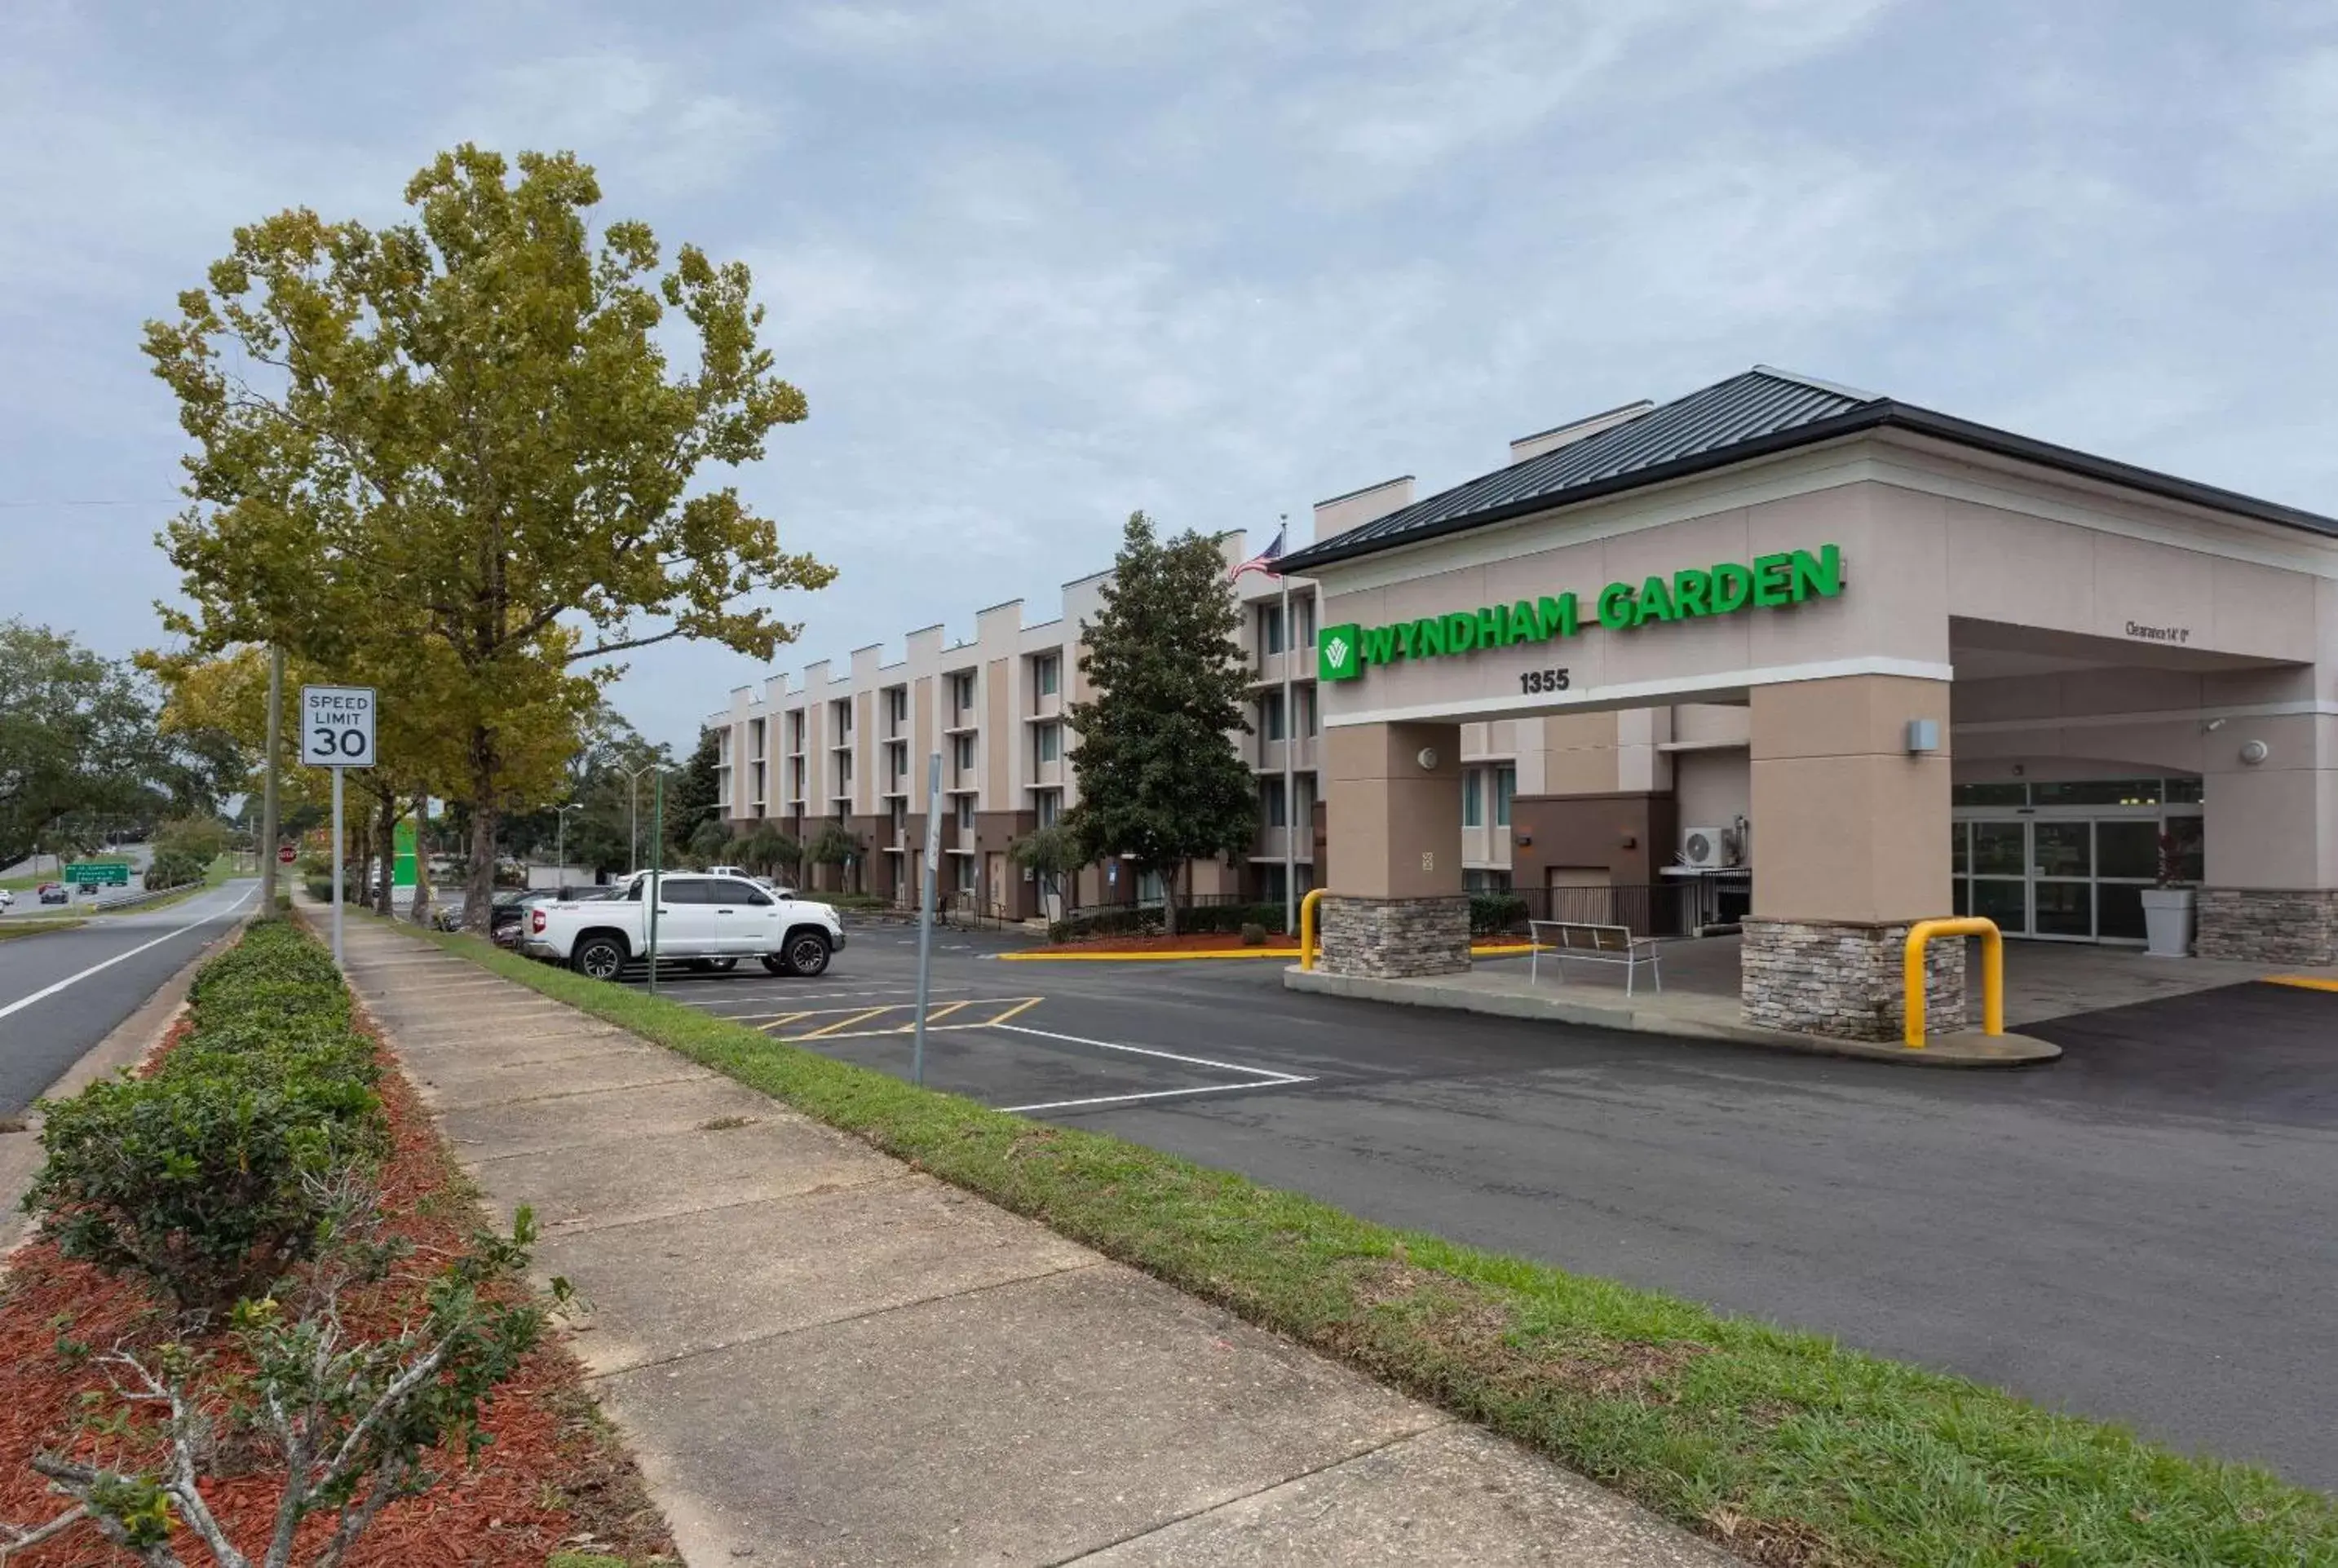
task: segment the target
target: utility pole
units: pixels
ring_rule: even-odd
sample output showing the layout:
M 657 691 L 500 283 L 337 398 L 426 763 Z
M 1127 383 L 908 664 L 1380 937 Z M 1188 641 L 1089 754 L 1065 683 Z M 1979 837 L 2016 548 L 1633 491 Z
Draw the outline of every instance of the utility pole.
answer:
M 648 993 L 653 996 L 656 993 L 658 952 L 659 906 L 663 897 L 662 857 L 663 829 L 663 769 L 653 774 L 653 826 L 648 892 Z
M 266 725 L 266 760 L 261 823 L 259 846 L 261 885 L 261 916 L 271 917 L 276 914 L 277 855 L 279 828 L 279 775 L 280 740 L 280 717 L 284 661 L 281 645 L 270 645 Z

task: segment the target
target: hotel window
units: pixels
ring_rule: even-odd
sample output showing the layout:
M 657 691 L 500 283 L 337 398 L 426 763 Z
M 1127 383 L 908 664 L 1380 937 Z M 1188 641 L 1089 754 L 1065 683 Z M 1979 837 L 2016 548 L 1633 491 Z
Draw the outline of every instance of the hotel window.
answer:
M 801 801 L 804 796 L 805 762 L 803 757 L 799 756 L 789 759 L 789 773 L 790 784 L 788 799 L 792 801 Z
M 964 794 L 956 798 L 955 809 L 957 828 L 965 832 L 972 832 L 976 824 L 976 798 L 970 794 Z
M 1316 787 L 1314 774 L 1303 772 L 1297 775 L 1295 785 L 1296 821 L 1303 827 L 1311 827 Z
M 973 894 L 977 887 L 977 868 L 974 857 L 970 855 L 958 855 L 951 858 L 956 861 L 956 890 L 962 894 Z
M 1259 607 L 1257 612 L 1262 657 L 1276 655 L 1284 650 L 1283 628 L 1280 604 L 1266 604 Z
M 976 676 L 971 672 L 961 672 L 949 676 L 950 701 L 954 725 L 962 722 L 974 707 Z
M 1496 827 L 1506 828 L 1510 825 L 1516 784 L 1516 768 L 1506 764 L 1497 769 L 1495 774 L 1494 808 L 1494 823 Z
M 1058 693 L 1060 680 L 1060 659 L 1056 654 L 1041 655 L 1034 660 L 1033 671 L 1035 691 L 1039 697 L 1051 696 Z
M 1292 647 L 1304 650 L 1311 647 L 1314 642 L 1314 620 L 1315 611 L 1314 595 L 1311 593 L 1302 595 L 1295 595 L 1292 602 Z
M 888 737 L 900 737 L 908 726 L 909 704 L 909 693 L 906 685 L 887 689 L 885 695 Z
M 1260 786 L 1261 821 L 1262 826 L 1270 828 L 1287 827 L 1288 821 L 1284 780 L 1280 776 L 1261 779 Z
M 1061 727 L 1057 724 L 1050 723 L 1036 726 L 1035 731 L 1036 760 L 1042 765 L 1060 761 L 1062 749 Z
M 1259 700 L 1260 736 L 1265 741 L 1280 741 L 1286 738 L 1282 694 L 1278 691 L 1263 693 Z
M 836 738 L 836 743 L 840 745 L 850 740 L 853 726 L 853 702 L 850 698 L 835 700 L 831 705 L 833 711 L 832 725 Z
M 755 758 L 760 759 L 765 754 L 767 733 L 767 721 L 762 719 L 750 720 L 749 726 L 751 751 Z
M 1046 790 L 1034 793 L 1036 825 L 1040 828 L 1053 827 L 1060 820 L 1062 795 L 1058 790 Z
M 976 757 L 976 737 L 971 735 L 958 735 L 952 738 L 953 764 L 957 773 L 961 776 L 974 770 Z
M 1305 738 L 1314 738 L 1319 732 L 1318 692 L 1314 685 L 1307 684 L 1294 687 L 1294 701 L 1300 726 L 1299 734 Z
M 801 752 L 804 746 L 804 735 L 805 715 L 803 710 L 793 710 L 787 714 L 788 746 L 791 752 Z
M 1464 771 L 1462 777 L 1462 825 L 1466 829 L 1483 827 L 1482 773 L 1480 769 L 1471 769 Z

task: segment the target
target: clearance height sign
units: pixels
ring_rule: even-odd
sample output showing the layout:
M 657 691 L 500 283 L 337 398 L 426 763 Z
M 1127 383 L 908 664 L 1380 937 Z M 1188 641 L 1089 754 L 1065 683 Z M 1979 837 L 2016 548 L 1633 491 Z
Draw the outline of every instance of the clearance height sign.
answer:
M 1726 563 L 1605 585 L 1592 606 L 1596 625 L 1618 632 L 1752 610 L 1781 608 L 1841 594 L 1844 582 L 1840 547 L 1832 544 L 1763 555 L 1746 564 Z M 1573 638 L 1584 624 L 1577 593 L 1571 592 L 1368 627 L 1353 623 L 1325 627 L 1318 638 L 1318 677 L 1323 682 L 1359 679 L 1369 667 Z M 1558 682 L 1532 690 L 1565 689 L 1562 671 Z

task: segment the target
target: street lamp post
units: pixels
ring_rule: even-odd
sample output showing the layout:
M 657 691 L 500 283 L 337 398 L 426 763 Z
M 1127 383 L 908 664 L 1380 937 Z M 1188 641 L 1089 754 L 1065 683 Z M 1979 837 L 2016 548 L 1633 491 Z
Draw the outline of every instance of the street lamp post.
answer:
M 565 826 L 566 814 L 571 811 L 580 811 L 584 808 L 583 803 L 574 803 L 559 807 L 556 810 L 555 848 L 555 867 L 561 874 L 563 886 L 565 886 L 565 873 L 566 866 L 565 856 Z
M 638 779 L 643 774 L 660 768 L 660 762 L 653 761 L 631 770 L 620 769 L 629 779 L 629 851 L 628 870 L 638 869 L 640 863 L 640 847 L 638 836 Z

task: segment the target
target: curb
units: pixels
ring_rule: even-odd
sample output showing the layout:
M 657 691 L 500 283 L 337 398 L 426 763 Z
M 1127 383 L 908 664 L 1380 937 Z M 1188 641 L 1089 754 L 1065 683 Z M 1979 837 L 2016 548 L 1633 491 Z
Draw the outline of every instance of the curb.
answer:
M 1923 1051 L 1911 1051 L 1902 1046 L 1684 1018 L 1636 1009 L 1557 998 L 1479 992 L 1438 991 L 1415 982 L 1326 974 L 1291 967 L 1282 974 L 1285 989 L 1429 1008 L 1616 1030 L 1688 1041 L 1748 1045 L 1785 1052 L 1938 1069 L 2009 1068 L 2038 1064 L 2058 1059 L 2063 1050 L 2049 1042 L 2015 1033 L 1993 1037 L 1970 1031 L 1932 1036 Z
M 1258 948 L 1084 952 L 1064 951 L 1028 951 L 1003 953 L 993 956 L 1000 961 L 1032 962 L 1066 961 L 1080 962 L 1155 962 L 1271 958 L 1294 960 L 1302 956 L 1297 947 L 1262 947 Z M 1529 946 L 1521 944 L 1472 947 L 1473 957 L 1494 957 L 1523 956 L 1533 950 Z

